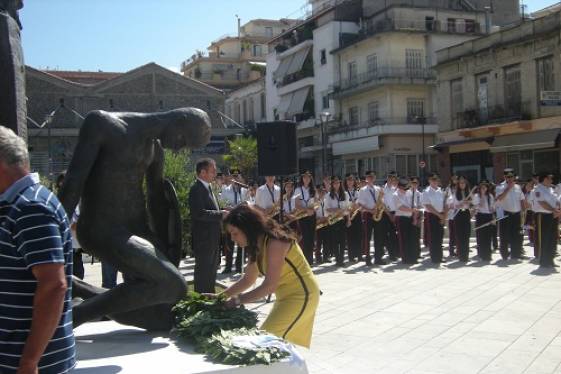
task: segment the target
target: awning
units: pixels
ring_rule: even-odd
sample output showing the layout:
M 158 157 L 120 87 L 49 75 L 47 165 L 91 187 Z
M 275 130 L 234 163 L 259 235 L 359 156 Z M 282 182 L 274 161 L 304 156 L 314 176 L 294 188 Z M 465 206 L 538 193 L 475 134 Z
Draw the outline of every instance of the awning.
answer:
M 282 60 L 274 73 L 274 78 L 278 80 L 282 80 L 284 77 L 292 62 L 294 55 L 291 55 Z
M 560 128 L 540 131 L 523 133 L 496 137 L 492 147 L 489 149 L 493 153 L 540 149 L 555 147 L 557 139 L 561 130 Z
M 310 87 L 308 86 L 296 91 L 292 93 L 292 100 L 290 105 L 287 111 L 287 117 L 291 117 L 296 114 L 302 112 L 306 99 L 307 99 Z
M 282 96 L 278 107 L 277 108 L 277 113 L 281 114 L 287 112 L 290 106 L 292 99 L 293 94 L 292 93 Z
M 282 59 L 277 69 L 274 73 L 274 77 L 278 80 L 282 80 L 285 76 L 296 73 L 301 70 L 308 54 L 312 46 L 308 46 L 287 57 Z
M 332 151 L 333 155 L 339 155 L 359 153 L 368 152 L 379 150 L 379 136 L 372 136 L 374 137 L 369 137 L 348 141 L 332 143 Z
M 447 147 L 450 153 L 457 153 L 467 151 L 463 149 L 470 145 L 476 146 L 480 144 L 481 148 L 488 149 L 490 144 L 493 142 L 494 138 L 492 137 L 482 137 L 480 138 L 474 138 L 464 139 L 453 141 L 440 143 L 427 147 L 439 151 Z

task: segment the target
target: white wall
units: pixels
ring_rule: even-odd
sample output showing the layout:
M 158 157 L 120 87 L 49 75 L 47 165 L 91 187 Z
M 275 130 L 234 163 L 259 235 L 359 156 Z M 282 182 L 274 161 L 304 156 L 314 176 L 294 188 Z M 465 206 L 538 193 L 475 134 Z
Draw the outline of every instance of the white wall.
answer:
M 280 62 L 277 58 L 276 50 L 272 49 L 272 52 L 267 55 L 267 67 L 265 81 L 267 117 L 267 121 L 274 121 L 274 108 L 278 107 L 280 102 L 280 98 L 277 91 L 277 88 L 273 80 L 273 74 L 277 69 Z

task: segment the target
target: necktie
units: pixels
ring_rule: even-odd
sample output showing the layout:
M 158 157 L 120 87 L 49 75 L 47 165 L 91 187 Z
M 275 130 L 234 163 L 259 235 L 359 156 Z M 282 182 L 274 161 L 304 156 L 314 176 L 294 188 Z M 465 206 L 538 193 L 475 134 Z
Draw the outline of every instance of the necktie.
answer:
M 218 204 L 215 196 L 210 185 L 209 185 L 208 189 L 210 193 L 211 197 L 216 209 L 219 210 L 219 206 Z

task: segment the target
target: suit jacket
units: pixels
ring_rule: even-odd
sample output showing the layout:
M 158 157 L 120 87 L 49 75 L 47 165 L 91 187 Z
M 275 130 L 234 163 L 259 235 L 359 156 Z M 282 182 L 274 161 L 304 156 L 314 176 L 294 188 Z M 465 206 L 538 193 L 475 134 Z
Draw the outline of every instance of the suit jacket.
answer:
M 191 216 L 192 240 L 193 252 L 201 254 L 207 251 L 210 255 L 214 255 L 212 251 L 217 251 L 219 247 L 221 235 L 221 231 L 222 213 L 217 208 L 212 199 L 209 191 L 201 181 L 197 180 L 190 189 L 189 198 L 189 204 Z

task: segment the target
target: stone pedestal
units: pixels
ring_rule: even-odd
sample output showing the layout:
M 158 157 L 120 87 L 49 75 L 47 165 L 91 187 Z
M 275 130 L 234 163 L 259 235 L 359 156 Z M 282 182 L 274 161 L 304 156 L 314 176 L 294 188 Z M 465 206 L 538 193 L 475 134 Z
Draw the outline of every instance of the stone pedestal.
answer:
M 25 70 L 19 25 L 7 12 L 0 11 L 0 103 L 0 125 L 10 128 L 20 136 L 27 140 L 27 114 L 25 88 Z

